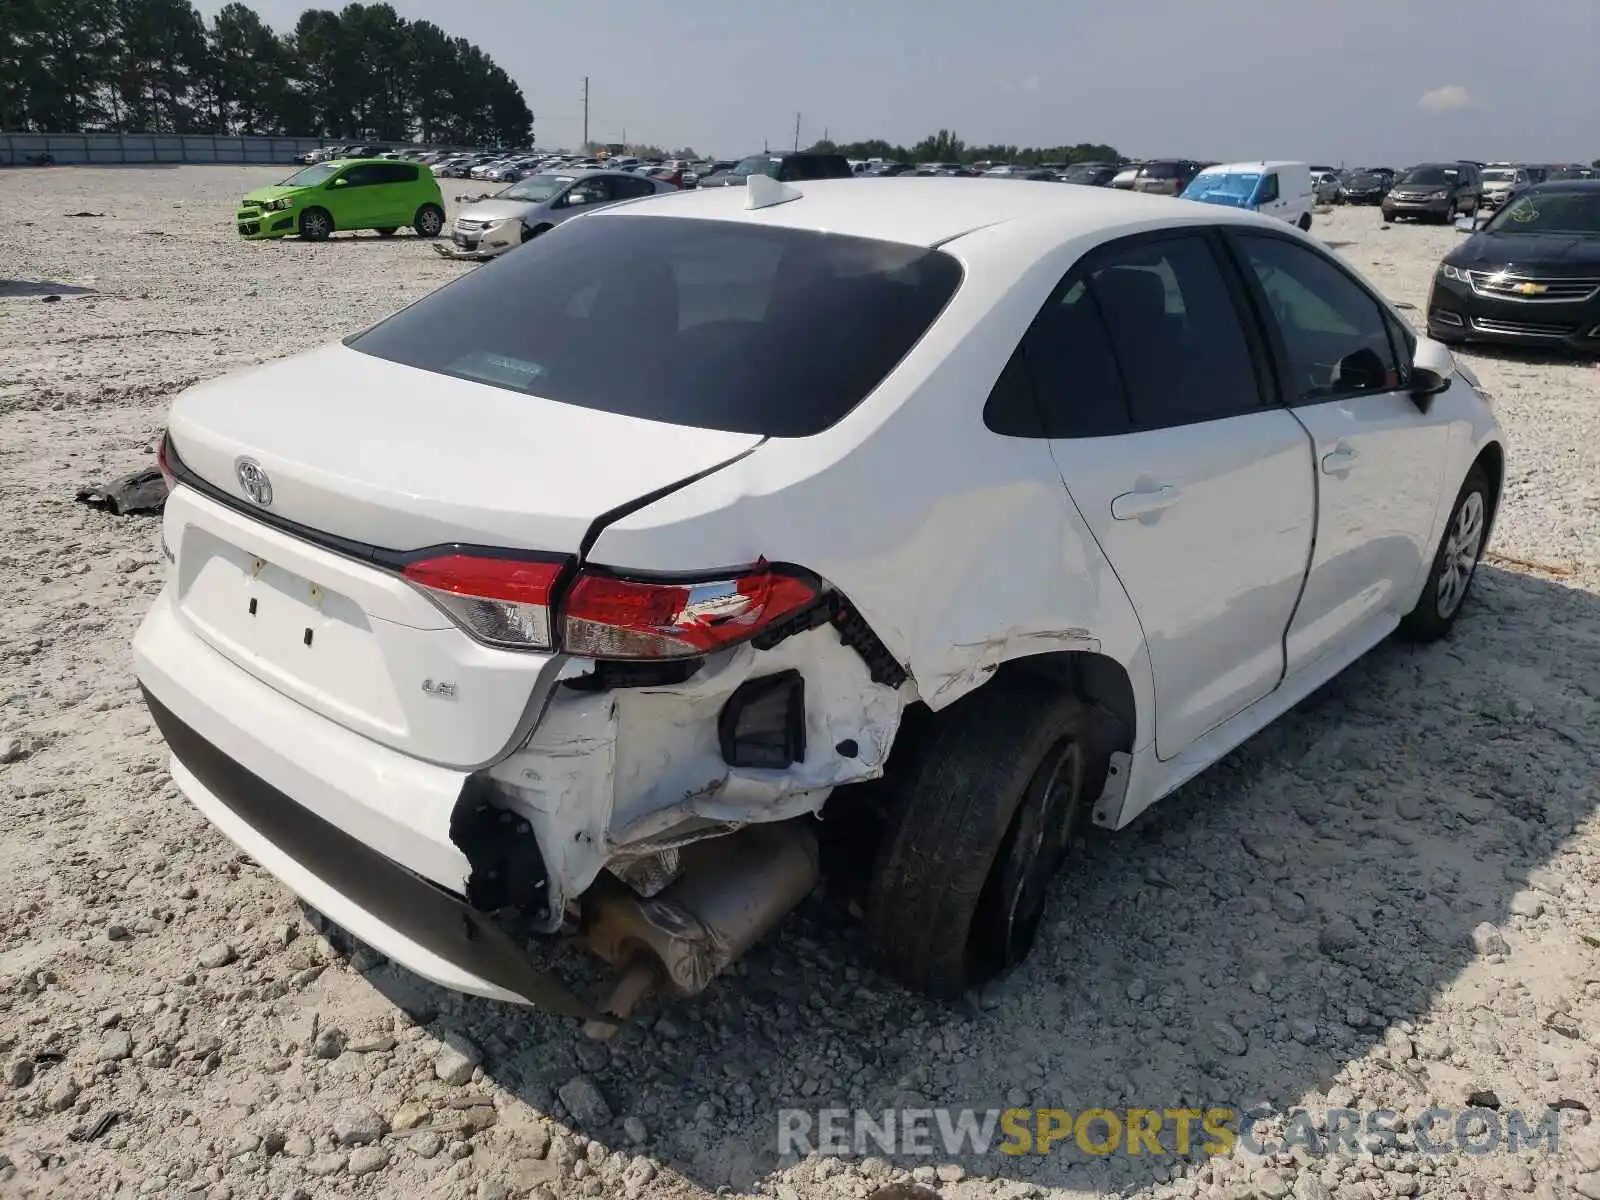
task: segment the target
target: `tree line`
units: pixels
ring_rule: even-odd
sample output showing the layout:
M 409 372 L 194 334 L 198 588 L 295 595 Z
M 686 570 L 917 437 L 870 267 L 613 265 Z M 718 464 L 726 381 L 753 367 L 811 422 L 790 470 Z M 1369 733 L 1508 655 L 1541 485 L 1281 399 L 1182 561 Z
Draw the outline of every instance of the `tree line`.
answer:
M 340 10 L 307 9 L 290 33 L 276 34 L 244 3 L 229 3 L 208 26 L 189 0 L 0 0 L 0 130 L 50 132 L 94 131 L 306 136 L 473 145 L 531 143 L 533 117 L 517 84 L 478 47 L 425 20 L 406 21 L 388 4 L 350 3 Z
M 942 129 L 909 147 L 891 144 L 880 139 L 843 143 L 823 139 L 810 148 L 818 152 L 837 152 L 853 159 L 878 158 L 909 163 L 926 162 L 957 163 L 964 164 L 983 161 L 1032 166 L 1048 163 L 1105 162 L 1116 163 L 1121 157 L 1116 149 L 1108 145 L 1083 143 L 1050 147 L 1024 147 L 996 144 L 970 147 L 952 131 Z

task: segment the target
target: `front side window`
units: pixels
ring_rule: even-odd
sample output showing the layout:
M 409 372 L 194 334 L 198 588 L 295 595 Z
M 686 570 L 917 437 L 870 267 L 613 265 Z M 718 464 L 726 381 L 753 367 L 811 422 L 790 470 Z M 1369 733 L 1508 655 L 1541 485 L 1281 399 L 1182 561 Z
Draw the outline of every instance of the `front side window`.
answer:
M 1260 194 L 1258 203 L 1267 203 L 1276 201 L 1280 198 L 1279 179 L 1276 173 L 1270 173 L 1262 180 Z
M 580 180 L 566 193 L 561 202 L 561 207 L 574 207 L 599 203 L 610 198 L 607 182 L 604 178 L 595 177 Z
M 1259 283 L 1282 339 L 1293 400 L 1311 404 L 1347 395 L 1391 391 L 1399 387 L 1401 376 L 1382 306 L 1342 270 L 1316 252 L 1282 239 L 1241 234 L 1236 238 L 1251 272 Z
M 840 420 L 879 385 L 935 321 L 959 285 L 962 269 L 953 256 L 923 247 L 749 223 L 608 213 L 568 223 L 432 293 L 347 343 L 355 350 L 413 367 L 578 406 L 680 425 L 781 437 L 811 436 Z
M 382 174 L 385 168 L 376 164 L 362 164 L 348 168 L 340 178 L 343 187 L 350 188 L 371 186 L 383 182 Z

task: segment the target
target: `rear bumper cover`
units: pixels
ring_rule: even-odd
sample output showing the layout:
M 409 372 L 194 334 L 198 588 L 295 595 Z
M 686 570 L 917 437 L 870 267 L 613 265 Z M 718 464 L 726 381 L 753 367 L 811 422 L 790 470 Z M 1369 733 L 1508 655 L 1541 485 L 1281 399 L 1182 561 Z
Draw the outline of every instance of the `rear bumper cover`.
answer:
M 200 811 L 245 852 L 314 907 L 412 972 L 448 988 L 515 1003 L 529 1004 L 574 1017 L 592 1020 L 597 1014 L 552 975 L 537 968 L 508 935 L 459 896 L 415 874 L 311 812 L 230 758 L 143 687 L 146 703 L 171 750 L 173 779 Z

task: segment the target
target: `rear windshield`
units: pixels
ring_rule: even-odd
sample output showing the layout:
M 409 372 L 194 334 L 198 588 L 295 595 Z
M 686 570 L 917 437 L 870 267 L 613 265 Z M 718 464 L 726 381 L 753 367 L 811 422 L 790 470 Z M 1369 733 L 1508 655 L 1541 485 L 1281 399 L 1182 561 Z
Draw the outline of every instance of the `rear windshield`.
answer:
M 1145 166 L 1140 173 L 1149 178 L 1179 178 L 1183 173 L 1180 165 L 1176 163 L 1153 163 Z
M 811 436 L 833 425 L 870 393 L 928 329 L 958 287 L 962 272 L 957 260 L 942 252 L 914 246 L 800 230 L 685 218 L 593 215 L 571 221 L 413 304 L 347 344 L 358 351 L 418 368 L 589 408 L 687 426 L 779 437 Z

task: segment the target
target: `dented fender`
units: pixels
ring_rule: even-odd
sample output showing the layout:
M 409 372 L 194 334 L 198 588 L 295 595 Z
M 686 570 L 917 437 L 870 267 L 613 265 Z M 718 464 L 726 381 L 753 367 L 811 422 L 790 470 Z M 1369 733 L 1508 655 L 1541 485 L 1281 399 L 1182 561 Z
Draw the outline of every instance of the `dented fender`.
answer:
M 550 905 L 545 924 L 557 928 L 565 905 L 588 889 L 608 862 L 719 835 L 749 824 L 773 822 L 818 812 L 835 787 L 881 776 L 911 690 L 874 683 L 860 655 L 843 643 L 835 630 L 825 626 L 802 632 L 765 651 L 746 644 L 713 656 L 687 681 L 664 686 L 621 687 L 600 691 L 558 685 L 527 743 L 488 770 L 506 805 L 529 821 L 541 849 L 548 878 Z M 805 758 L 782 770 L 730 766 L 722 756 L 717 719 L 734 691 L 745 682 L 793 669 L 804 678 Z M 564 670 L 569 680 L 585 674 L 593 665 L 574 659 Z

